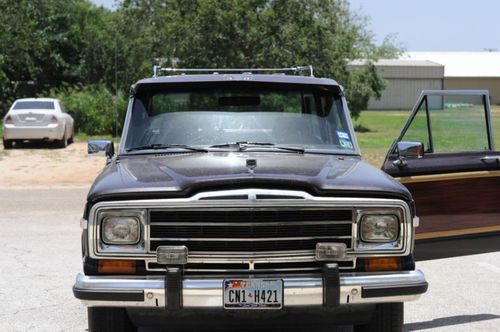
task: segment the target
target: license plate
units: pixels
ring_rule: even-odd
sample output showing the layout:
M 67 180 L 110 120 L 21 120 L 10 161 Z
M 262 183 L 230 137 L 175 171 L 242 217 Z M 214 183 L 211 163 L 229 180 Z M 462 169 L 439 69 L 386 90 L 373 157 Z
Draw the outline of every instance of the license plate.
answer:
M 283 305 L 283 281 L 279 279 L 229 279 L 223 281 L 223 303 L 224 309 L 281 309 Z

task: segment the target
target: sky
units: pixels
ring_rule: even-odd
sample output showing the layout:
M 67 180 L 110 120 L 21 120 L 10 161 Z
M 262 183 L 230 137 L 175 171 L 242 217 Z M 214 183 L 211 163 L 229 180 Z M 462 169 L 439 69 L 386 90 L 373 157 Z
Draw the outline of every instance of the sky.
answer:
M 408 51 L 482 51 L 486 49 L 495 49 L 500 50 L 500 20 L 498 16 L 500 12 L 500 0 L 476 0 L 472 1 L 454 0 L 349 0 L 351 8 L 358 11 L 362 14 L 370 17 L 368 29 L 374 32 L 378 43 L 382 41 L 384 37 L 390 34 L 396 34 L 397 40 L 403 44 Z
M 384 37 L 390 35 L 395 35 L 397 41 L 404 46 L 407 51 L 482 51 L 486 49 L 500 50 L 500 0 L 476 0 L 472 1 L 456 0 L 348 0 L 352 9 L 369 18 L 367 29 L 374 33 L 376 43 L 380 44 Z M 95 3 L 109 8 L 113 7 L 115 0 L 90 0 Z

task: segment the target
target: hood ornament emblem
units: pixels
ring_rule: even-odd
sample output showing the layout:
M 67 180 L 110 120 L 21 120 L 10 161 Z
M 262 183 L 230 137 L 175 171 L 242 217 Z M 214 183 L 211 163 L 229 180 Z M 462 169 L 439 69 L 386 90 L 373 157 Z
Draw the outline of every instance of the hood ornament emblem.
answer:
M 254 170 L 257 166 L 257 160 L 255 159 L 247 159 L 246 162 L 246 166 L 253 175 L 254 171 Z

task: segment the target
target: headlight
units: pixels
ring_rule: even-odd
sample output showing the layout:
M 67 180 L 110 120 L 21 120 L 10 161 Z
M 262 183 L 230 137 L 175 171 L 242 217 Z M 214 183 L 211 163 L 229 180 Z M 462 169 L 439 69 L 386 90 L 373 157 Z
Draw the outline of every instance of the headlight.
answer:
M 398 237 L 398 225 L 399 221 L 398 216 L 394 215 L 386 215 L 369 214 L 362 216 L 360 223 L 360 237 L 362 241 L 367 242 L 390 242 L 395 241 Z
M 140 225 L 139 218 L 135 217 L 107 216 L 102 221 L 102 241 L 107 244 L 135 244 L 139 242 L 140 238 Z

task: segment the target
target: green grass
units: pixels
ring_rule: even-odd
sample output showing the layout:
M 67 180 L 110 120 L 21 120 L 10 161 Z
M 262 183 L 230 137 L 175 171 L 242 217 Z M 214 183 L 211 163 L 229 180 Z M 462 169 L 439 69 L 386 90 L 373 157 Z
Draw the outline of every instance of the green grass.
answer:
M 434 111 L 431 115 L 435 151 L 448 151 L 483 150 L 486 139 L 484 116 L 478 112 L 477 116 L 471 117 L 470 110 L 444 110 Z M 354 121 L 354 126 L 365 128 L 364 132 L 356 132 L 363 158 L 368 162 L 377 167 L 381 166 L 391 144 L 396 139 L 410 114 L 410 111 L 363 111 L 358 119 Z M 426 135 L 426 124 L 423 118 L 415 124 L 404 138 L 422 141 Z M 500 148 L 500 106 L 492 106 L 492 117 L 495 146 Z M 424 141 L 424 145 L 428 148 L 428 142 Z
M 364 132 L 357 132 L 356 134 L 363 158 L 368 162 L 377 167 L 380 167 L 390 146 L 399 134 L 410 113 L 409 111 L 363 111 L 358 119 L 354 121 L 354 126 L 362 126 L 370 131 Z
M 75 139 L 76 141 L 87 142 L 91 140 L 104 139 L 108 139 L 112 140 L 116 143 L 119 143 L 120 141 L 120 137 L 112 137 L 112 135 L 90 135 L 83 133 L 75 133 Z

